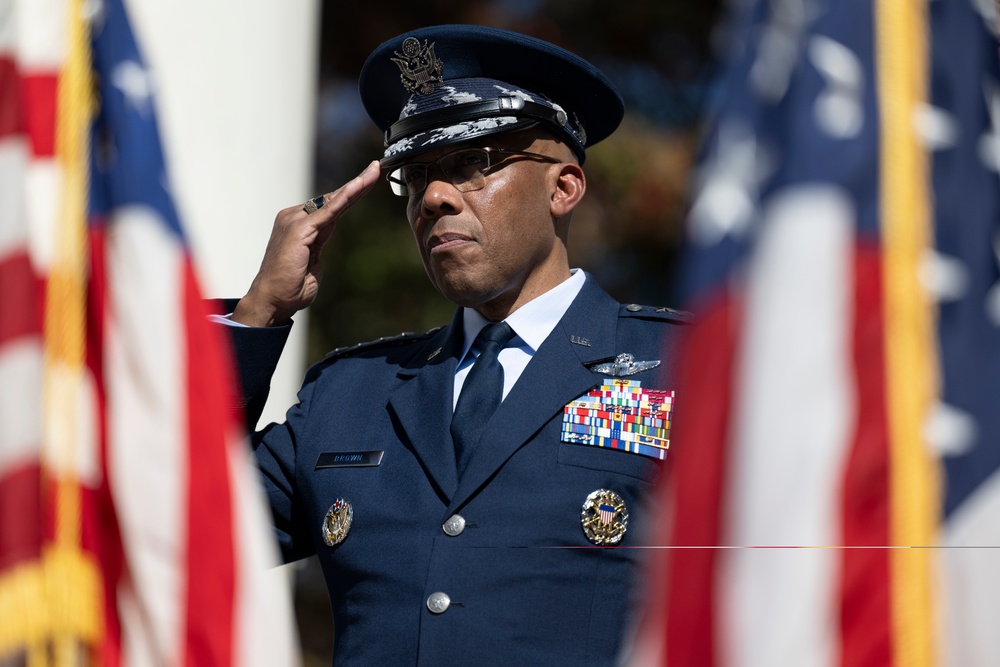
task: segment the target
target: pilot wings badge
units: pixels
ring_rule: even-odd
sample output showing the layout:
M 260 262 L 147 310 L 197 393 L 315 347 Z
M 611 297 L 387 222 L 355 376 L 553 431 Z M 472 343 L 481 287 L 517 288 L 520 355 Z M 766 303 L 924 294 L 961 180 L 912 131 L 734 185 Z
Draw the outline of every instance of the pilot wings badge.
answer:
M 658 360 L 644 361 L 635 361 L 633 355 L 628 353 L 624 353 L 616 356 L 615 360 L 611 362 L 598 364 L 590 367 L 591 371 L 597 373 L 614 377 L 623 377 L 633 375 L 640 372 L 658 367 L 662 363 Z

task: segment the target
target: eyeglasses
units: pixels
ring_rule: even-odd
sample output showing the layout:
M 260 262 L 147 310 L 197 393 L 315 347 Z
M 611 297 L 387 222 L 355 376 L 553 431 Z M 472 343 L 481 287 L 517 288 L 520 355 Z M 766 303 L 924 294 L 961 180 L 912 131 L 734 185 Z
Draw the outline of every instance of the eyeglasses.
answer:
M 404 164 L 385 176 L 394 194 L 404 197 L 419 195 L 425 190 L 430 180 L 429 173 L 431 165 L 438 165 L 445 179 L 461 192 L 469 192 L 481 189 L 485 186 L 486 176 L 491 169 L 512 158 L 528 158 L 558 164 L 561 160 L 548 156 L 530 152 L 490 147 L 460 149 L 449 153 L 436 160 Z

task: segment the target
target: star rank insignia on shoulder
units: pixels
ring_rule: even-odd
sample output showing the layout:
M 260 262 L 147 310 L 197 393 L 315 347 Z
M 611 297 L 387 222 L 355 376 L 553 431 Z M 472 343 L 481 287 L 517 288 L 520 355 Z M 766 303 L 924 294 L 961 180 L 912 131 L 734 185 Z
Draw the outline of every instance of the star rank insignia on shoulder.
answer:
M 384 345 L 400 345 L 424 339 L 432 335 L 441 329 L 440 326 L 423 333 L 404 332 L 394 336 L 383 337 L 370 341 L 348 346 L 338 347 L 326 354 L 325 360 L 329 360 L 349 356 Z
M 667 320 L 679 323 L 690 323 L 693 319 L 693 314 L 689 312 L 661 306 L 649 306 L 632 303 L 621 305 L 619 317 L 637 317 L 651 319 Z

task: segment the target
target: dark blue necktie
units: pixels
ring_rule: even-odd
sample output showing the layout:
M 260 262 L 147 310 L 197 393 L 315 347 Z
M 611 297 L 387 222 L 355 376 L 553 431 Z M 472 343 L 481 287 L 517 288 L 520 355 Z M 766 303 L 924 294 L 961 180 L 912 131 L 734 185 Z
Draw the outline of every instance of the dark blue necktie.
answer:
M 451 430 L 456 449 L 456 457 L 459 475 L 463 471 L 482 435 L 485 426 L 501 402 L 504 379 L 503 369 L 498 359 L 499 353 L 516 334 L 506 322 L 488 324 L 478 335 L 472 347 L 480 352 L 463 385 L 454 412 Z

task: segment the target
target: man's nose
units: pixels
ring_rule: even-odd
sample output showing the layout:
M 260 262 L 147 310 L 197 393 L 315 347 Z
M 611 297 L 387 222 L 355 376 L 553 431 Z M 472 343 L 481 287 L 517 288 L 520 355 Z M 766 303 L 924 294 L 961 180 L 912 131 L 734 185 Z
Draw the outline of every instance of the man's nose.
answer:
M 439 165 L 435 163 L 428 166 L 427 177 L 427 184 L 424 191 L 421 195 L 423 208 L 427 211 L 439 215 L 446 212 L 453 213 L 462 207 L 462 194 L 451 182 Z

